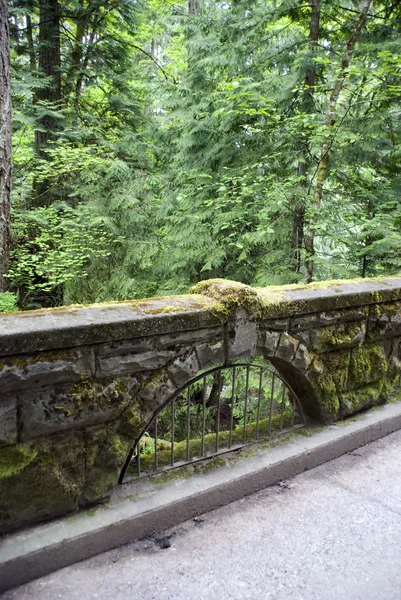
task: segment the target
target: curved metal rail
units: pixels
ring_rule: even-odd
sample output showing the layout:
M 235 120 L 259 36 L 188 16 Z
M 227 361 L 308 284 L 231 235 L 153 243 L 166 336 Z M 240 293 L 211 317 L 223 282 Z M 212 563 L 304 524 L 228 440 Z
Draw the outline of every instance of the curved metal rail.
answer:
M 153 415 L 151 419 L 135 440 L 122 469 L 119 480 L 122 484 L 128 469 L 134 477 L 164 471 L 205 460 L 221 454 L 238 450 L 276 434 L 304 426 L 305 420 L 299 400 L 294 391 L 278 372 L 270 366 L 252 363 L 239 363 L 226 366 L 221 366 L 201 373 L 175 392 Z M 164 439 L 167 433 L 170 441 Z

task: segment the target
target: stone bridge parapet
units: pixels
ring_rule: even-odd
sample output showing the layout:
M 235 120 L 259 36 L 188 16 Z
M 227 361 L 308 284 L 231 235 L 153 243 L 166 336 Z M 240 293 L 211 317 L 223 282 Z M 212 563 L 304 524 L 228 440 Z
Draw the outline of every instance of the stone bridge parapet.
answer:
M 302 286 L 255 288 L 223 280 L 211 280 L 197 284 L 190 295 L 87 306 L 78 306 L 0 315 L 0 533 L 103 501 L 117 483 L 119 472 L 133 441 L 158 408 L 202 370 L 233 363 L 237 360 L 263 356 L 272 363 L 297 394 L 307 416 L 316 422 L 328 422 L 340 419 L 377 404 L 384 403 L 399 377 L 401 361 L 401 277 L 392 279 L 324 282 Z

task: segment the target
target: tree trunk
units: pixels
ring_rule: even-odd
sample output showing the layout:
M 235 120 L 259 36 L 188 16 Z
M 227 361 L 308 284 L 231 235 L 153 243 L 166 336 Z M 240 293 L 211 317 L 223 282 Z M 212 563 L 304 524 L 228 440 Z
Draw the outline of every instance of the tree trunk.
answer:
M 307 255 L 305 260 L 306 276 L 306 283 L 310 283 L 313 279 L 315 249 L 314 245 L 315 239 L 316 226 L 318 219 L 318 215 L 323 195 L 324 184 L 326 179 L 332 142 L 332 133 L 335 122 L 336 109 L 338 100 L 348 74 L 348 69 L 357 40 L 366 22 L 369 10 L 372 0 L 367 0 L 361 12 L 353 30 L 346 44 L 346 48 L 334 86 L 329 99 L 328 112 L 326 123 L 329 132 L 326 136 L 323 142 L 316 174 L 316 183 L 311 203 L 311 207 L 307 229 L 304 236 L 305 244 L 305 248 Z
M 28 50 L 31 71 L 34 72 L 36 71 L 36 56 L 33 38 L 33 30 L 31 17 L 28 11 L 32 8 L 32 2 L 26 2 L 26 34 Z
M 195 16 L 199 14 L 200 12 L 200 0 L 188 0 L 188 11 L 189 15 Z
M 58 0 L 39 0 L 40 17 L 39 30 L 38 67 L 41 75 L 47 78 L 46 85 L 42 86 L 36 90 L 35 101 L 38 105 L 41 102 L 52 104 L 53 111 L 61 98 L 61 64 L 60 41 L 60 16 Z M 46 160 L 50 159 L 47 153 L 48 146 L 59 126 L 59 120 L 52 115 L 47 114 L 39 119 L 38 127 L 35 133 L 35 151 L 38 157 Z M 52 197 L 49 191 L 49 181 L 34 181 L 34 206 L 46 206 L 51 203 Z
M 6 291 L 8 286 L 7 279 L 3 276 L 7 273 L 10 244 L 10 204 L 12 156 L 11 153 L 11 107 L 10 84 L 10 65 L 9 42 L 8 9 L 6 0 L 0 0 L 0 291 Z
M 61 100 L 61 71 L 59 9 L 58 0 L 39 0 L 40 14 L 38 64 L 40 72 L 44 77 L 49 78 L 49 82 L 36 91 L 36 97 L 37 101 L 41 101 L 55 103 Z M 41 131 L 36 131 L 35 138 L 35 148 L 38 155 L 43 158 L 46 158 L 46 148 L 57 126 L 54 116 L 46 115 L 40 121 L 40 127 Z
M 301 269 L 301 249 L 304 244 L 304 234 L 305 204 L 303 199 L 296 201 L 293 216 L 293 222 L 292 241 L 291 245 L 292 251 L 292 259 L 294 266 L 295 272 L 299 273 Z M 302 109 L 304 113 L 311 114 L 314 110 L 314 98 L 316 78 L 316 68 L 314 64 L 307 72 L 305 78 L 305 86 Z M 309 45 L 311 54 L 315 53 L 319 39 L 320 21 L 320 0 L 311 0 L 311 15 L 309 35 Z M 302 159 L 298 162 L 298 174 L 300 185 L 306 188 L 306 177 L 308 169 L 309 154 L 308 151 L 308 141 L 305 137 L 301 142 Z

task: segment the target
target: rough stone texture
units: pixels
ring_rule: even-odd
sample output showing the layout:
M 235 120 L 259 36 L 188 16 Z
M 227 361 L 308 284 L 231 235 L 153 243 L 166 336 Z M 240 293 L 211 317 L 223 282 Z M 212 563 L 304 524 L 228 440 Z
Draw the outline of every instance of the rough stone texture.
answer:
M 209 344 L 202 344 L 197 347 L 196 351 L 197 353 L 200 370 L 211 368 L 216 366 L 223 365 L 225 361 L 225 354 L 224 345 L 223 341 L 219 341 Z
M 364 341 L 366 330 L 366 325 L 362 322 L 352 322 L 348 323 L 341 323 L 337 325 L 314 330 L 310 332 L 309 347 L 310 347 L 320 352 L 327 352 L 335 350 L 349 348 L 360 345 Z
M 16 399 L 14 395 L 5 395 L 0 397 L 0 446 L 17 443 L 17 414 Z
M 39 441 L 0 448 L 0 533 L 10 530 L 22 525 L 44 519 L 48 519 L 76 509 L 78 505 L 78 497 L 84 483 L 85 460 L 84 443 L 82 435 L 77 432 L 53 436 Z
M 292 318 L 290 327 L 292 331 L 302 331 L 312 329 L 320 328 L 326 325 L 336 325 L 340 323 L 346 323 L 355 321 L 366 320 L 369 311 L 369 307 L 360 307 L 362 308 L 351 309 L 347 311 L 337 311 L 323 312 L 307 315 L 295 317 Z
M 307 286 L 260 289 L 221 280 L 199 284 L 199 290 L 212 297 L 197 295 L 31 312 L 0 316 L 0 431 L 0 529 L 4 531 L 38 519 L 44 519 L 104 500 L 114 486 L 131 445 L 145 431 L 156 410 L 160 409 L 200 371 L 262 356 L 269 359 L 298 397 L 306 414 L 315 421 L 331 422 L 385 401 L 401 370 L 401 277 L 383 280 L 356 282 L 337 282 Z
M 300 342 L 294 337 L 287 333 L 282 333 L 280 339 L 279 344 L 274 356 L 283 360 L 287 362 L 291 363 L 294 356 L 298 349 Z
M 155 346 L 157 337 L 145 337 L 136 339 L 124 340 L 101 345 L 96 348 L 96 356 L 99 358 L 106 358 L 118 356 L 122 356 L 126 354 L 130 354 L 148 352 L 153 350 Z
M 95 364 L 94 353 L 91 349 L 60 352 L 46 353 L 40 353 L 33 357 L 16 357 L 0 360 L 0 389 L 5 393 L 26 389 L 30 389 L 50 384 L 55 384 L 79 380 L 83 377 L 89 377 L 95 374 Z
M 257 333 L 258 327 L 256 321 L 250 320 L 248 315 L 243 309 L 237 310 L 234 326 L 234 338 L 228 342 L 228 359 L 232 361 L 242 358 L 246 358 L 255 356 L 256 352 L 258 334 Z
M 111 425 L 106 428 L 91 428 L 86 431 L 85 438 L 86 468 L 84 486 L 78 500 L 80 506 L 86 507 L 108 499 L 112 490 L 117 483 L 121 467 L 134 440 L 120 432 L 115 425 Z
M 131 402 L 131 398 L 140 387 L 136 378 L 116 378 L 108 382 L 104 381 L 83 380 L 72 386 L 48 386 L 40 390 L 36 390 L 18 395 L 18 400 L 20 408 L 21 436 L 22 441 L 68 429 L 87 427 L 97 424 L 106 423 L 116 419 Z
M 368 329 L 368 335 L 370 340 L 377 340 L 399 336 L 401 335 L 401 303 L 397 301 L 397 303 L 372 306 L 369 314 Z
M 260 330 L 257 343 L 257 354 L 263 355 L 267 357 L 275 355 L 278 345 L 280 341 L 280 332 L 276 331 L 266 331 Z
M 222 336 L 222 327 L 214 327 L 216 328 L 202 329 L 195 331 L 185 331 L 156 337 L 155 340 L 156 347 L 161 349 L 175 347 L 178 345 L 185 345 L 214 340 Z
M 98 364 L 97 375 L 100 377 L 107 377 L 124 374 L 135 373 L 152 369 L 158 369 L 166 365 L 174 359 L 176 352 L 170 351 L 156 350 L 141 354 L 128 354 L 120 356 L 115 356 L 107 358 L 98 358 Z
M 195 350 L 188 355 L 183 356 L 176 359 L 172 365 L 168 368 L 168 372 L 171 377 L 176 385 L 177 389 L 182 387 L 191 379 L 201 370 L 198 361 L 197 356 Z

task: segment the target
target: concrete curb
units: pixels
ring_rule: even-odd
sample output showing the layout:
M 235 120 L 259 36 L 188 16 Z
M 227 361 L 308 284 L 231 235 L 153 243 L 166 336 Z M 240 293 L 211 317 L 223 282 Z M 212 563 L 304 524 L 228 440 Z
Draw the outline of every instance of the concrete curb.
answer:
M 288 444 L 262 451 L 258 455 L 251 458 L 240 460 L 232 466 L 224 467 L 213 472 L 181 481 L 158 489 L 159 493 L 133 500 L 127 499 L 96 510 L 94 514 L 79 514 L 61 519 L 6 536 L 0 542 L 0 593 L 67 566 L 118 546 L 140 539 L 243 497 L 331 460 L 387 435 L 401 428 L 401 402 L 384 406 L 380 411 L 367 412 L 357 420 L 330 426 L 321 431 L 314 432 L 308 437 L 301 437 Z

